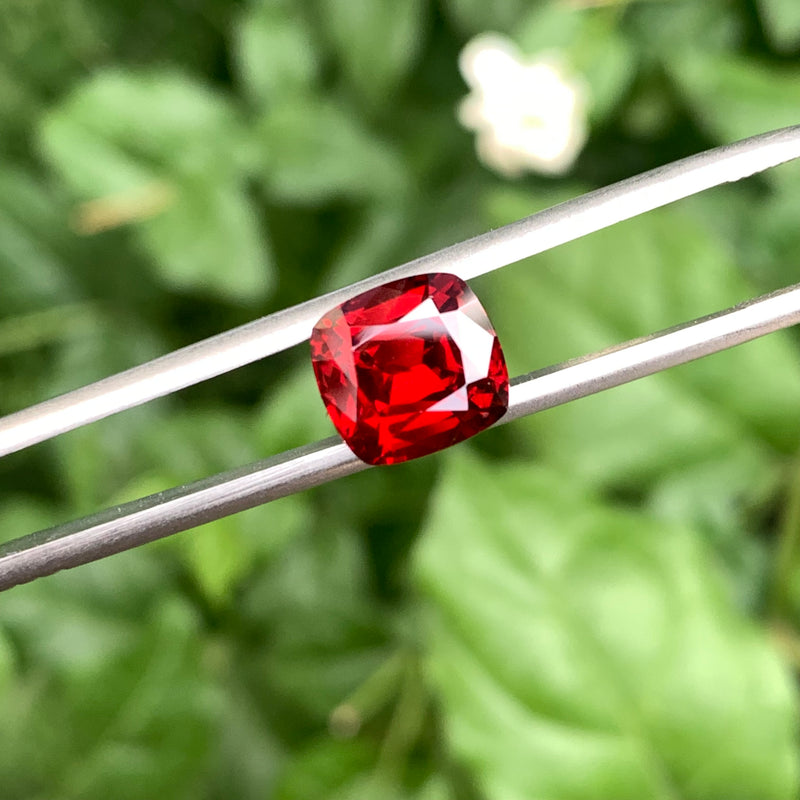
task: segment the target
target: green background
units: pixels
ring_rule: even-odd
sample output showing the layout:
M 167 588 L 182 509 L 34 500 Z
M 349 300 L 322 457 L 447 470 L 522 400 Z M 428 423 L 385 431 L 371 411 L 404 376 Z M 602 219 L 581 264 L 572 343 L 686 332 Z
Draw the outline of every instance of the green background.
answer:
M 796 673 L 800 661 L 800 341 L 792 331 L 491 431 L 451 451 L 401 466 L 370 471 L 0 596 L 0 800 L 372 800 L 791 800 L 800 786 Z M 800 121 L 800 5 L 794 0 L 646 0 L 616 3 L 434 0 L 0 0 L 0 412 L 4 414 L 597 187 L 711 146 Z M 800 169 L 791 165 L 642 217 L 475 281 L 515 375 L 687 320 L 795 281 L 800 265 Z M 0 537 L 7 539 L 128 499 L 252 461 L 332 433 L 301 347 L 0 461 Z M 505 32 L 529 55 L 553 49 L 588 83 L 590 141 L 564 178 L 503 179 L 481 165 L 455 111 L 466 91 L 457 56 L 472 35 Z

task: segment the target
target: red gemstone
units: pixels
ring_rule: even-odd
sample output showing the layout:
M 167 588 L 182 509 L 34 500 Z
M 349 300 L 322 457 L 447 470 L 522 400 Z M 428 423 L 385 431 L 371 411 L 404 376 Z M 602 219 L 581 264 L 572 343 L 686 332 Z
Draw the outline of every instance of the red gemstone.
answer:
M 457 276 L 446 274 L 431 274 L 396 280 L 354 297 L 323 316 L 315 326 L 311 338 L 312 362 L 323 401 L 338 432 L 357 456 L 368 464 L 391 464 L 430 454 L 468 438 L 493 424 L 505 413 L 508 403 L 508 374 L 502 349 L 484 309 L 469 287 Z

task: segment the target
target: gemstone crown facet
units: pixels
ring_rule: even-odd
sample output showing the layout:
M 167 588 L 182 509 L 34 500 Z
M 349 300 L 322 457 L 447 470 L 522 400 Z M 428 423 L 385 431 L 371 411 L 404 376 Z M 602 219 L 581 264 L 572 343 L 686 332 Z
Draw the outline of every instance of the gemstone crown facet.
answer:
M 369 464 L 393 464 L 426 455 L 462 441 L 494 424 L 508 409 L 508 373 L 502 349 L 484 309 L 469 287 L 455 275 L 437 273 L 400 279 L 361 294 L 332 309 L 317 322 L 311 336 L 312 363 L 322 399 L 337 431 L 357 456 Z

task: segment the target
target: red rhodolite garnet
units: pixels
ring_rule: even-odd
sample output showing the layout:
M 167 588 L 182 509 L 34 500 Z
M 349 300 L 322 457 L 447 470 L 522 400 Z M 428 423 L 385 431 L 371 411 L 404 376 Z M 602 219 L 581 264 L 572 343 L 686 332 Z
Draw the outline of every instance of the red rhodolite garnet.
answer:
M 429 454 L 466 439 L 490 426 L 506 413 L 508 402 L 508 373 L 502 349 L 484 309 L 469 287 L 455 275 L 437 273 L 400 279 L 358 295 L 325 314 L 315 326 L 311 338 L 312 362 L 322 399 L 337 430 L 358 458 L 370 464 L 392 464 Z

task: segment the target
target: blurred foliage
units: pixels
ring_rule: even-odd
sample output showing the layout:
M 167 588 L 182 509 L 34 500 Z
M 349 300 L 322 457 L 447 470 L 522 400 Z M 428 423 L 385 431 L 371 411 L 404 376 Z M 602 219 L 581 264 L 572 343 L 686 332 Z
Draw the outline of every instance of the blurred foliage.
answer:
M 365 473 L 0 596 L 0 799 L 5 800 L 215 800 L 523 800 L 791 800 L 800 790 L 796 672 L 800 665 L 800 341 L 791 331 L 486 433 L 448 454 Z M 495 0 L 140 0 L 0 0 L 0 413 L 5 413 L 623 177 L 734 138 L 800 122 L 800 5 L 794 0 Z M 643 217 L 475 281 L 516 375 L 704 314 L 795 281 L 800 243 L 800 169 L 788 166 Z M 302 347 L 0 461 L 0 536 L 5 539 L 331 434 Z M 470 37 L 488 30 L 507 34 L 528 54 L 555 49 L 586 82 L 591 99 L 589 143 L 565 178 L 502 180 L 482 167 L 454 111 L 465 92 L 457 56 Z

